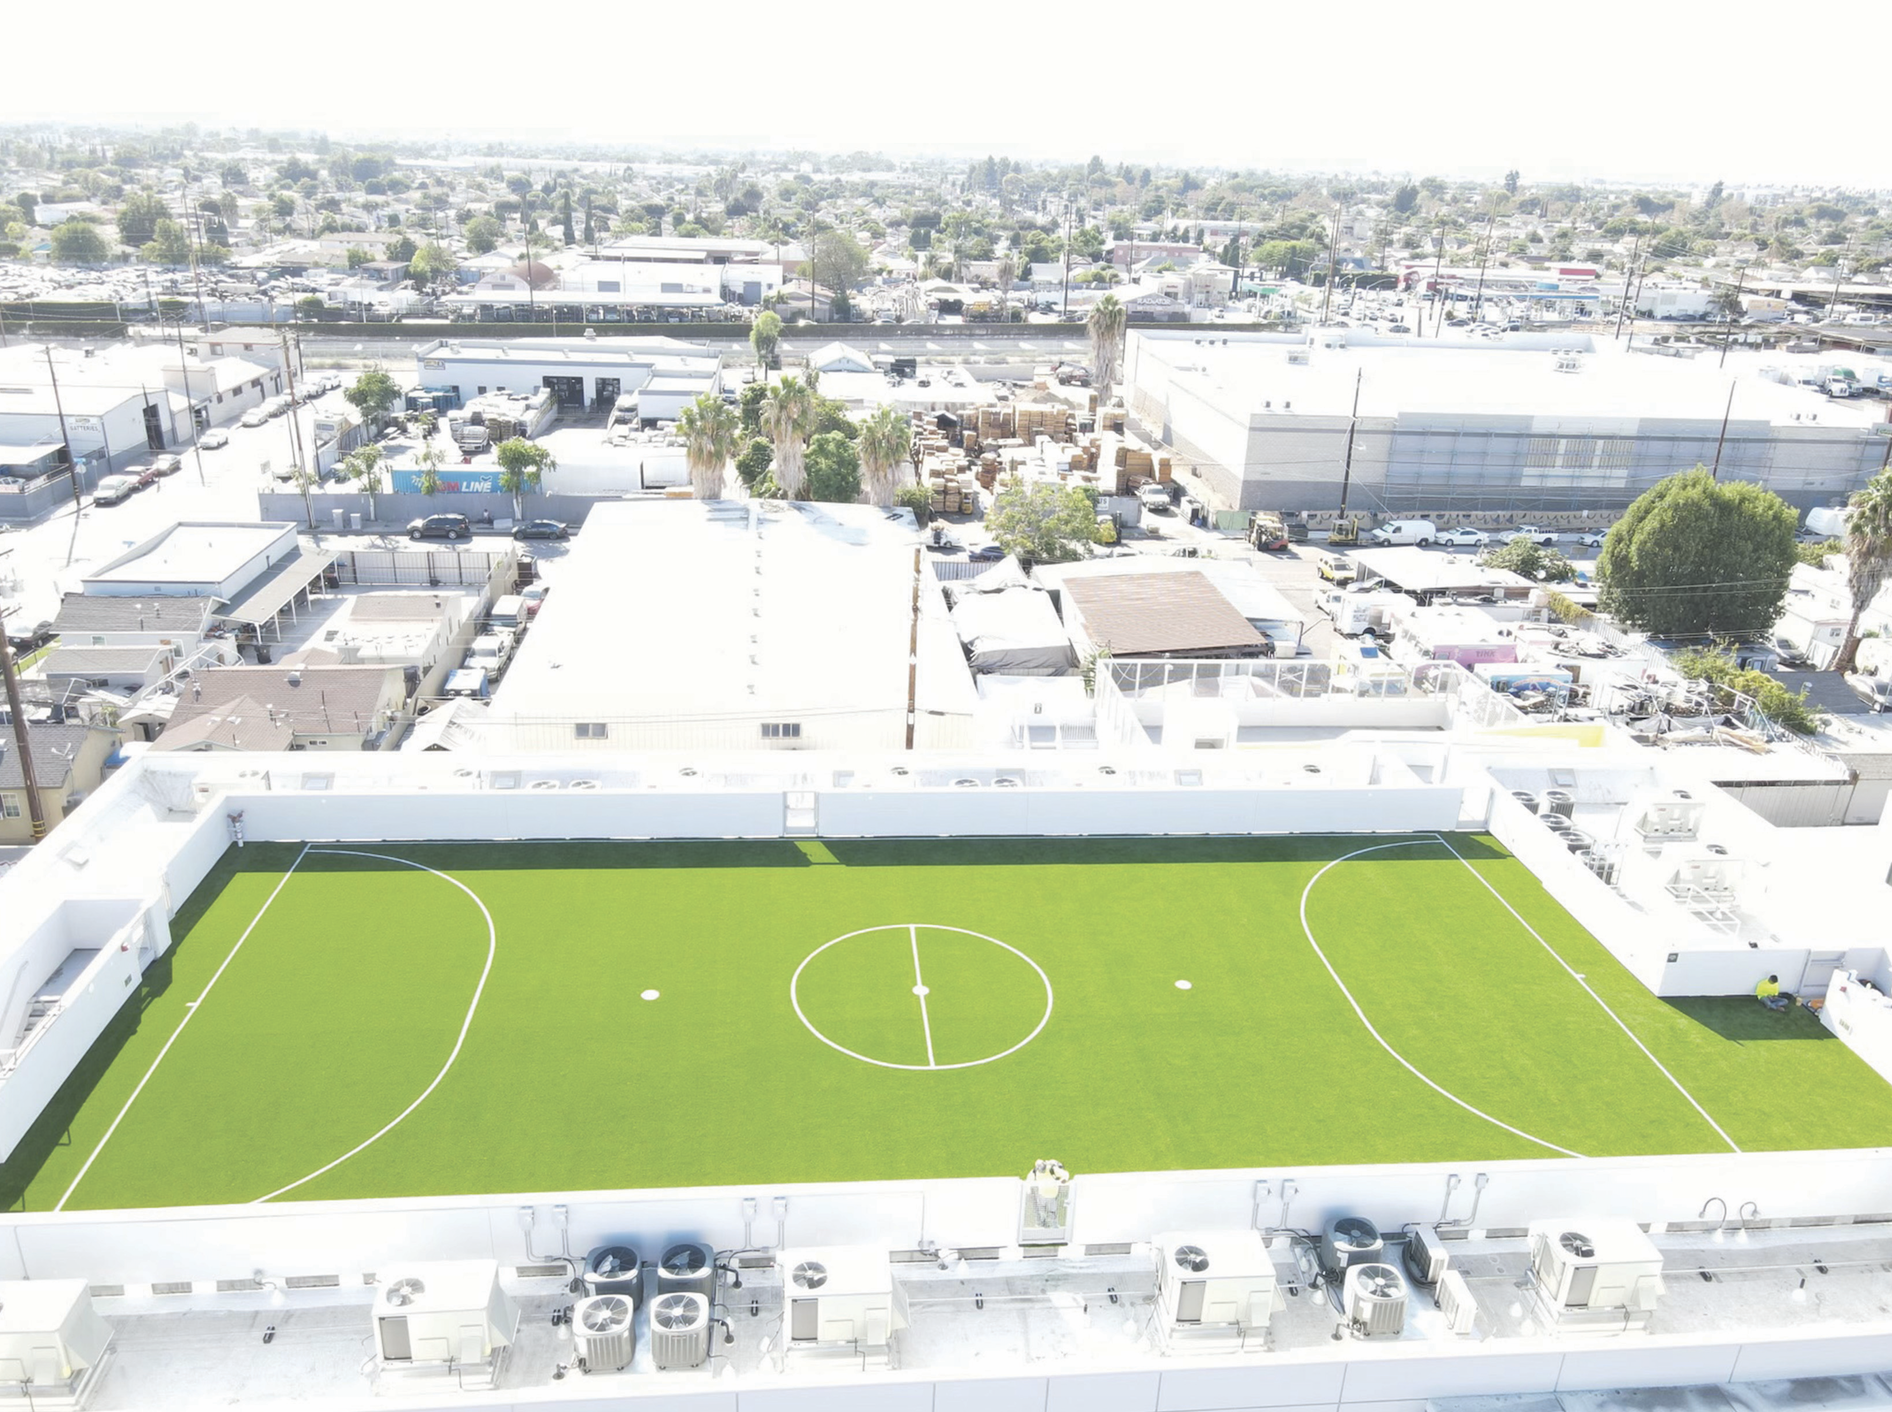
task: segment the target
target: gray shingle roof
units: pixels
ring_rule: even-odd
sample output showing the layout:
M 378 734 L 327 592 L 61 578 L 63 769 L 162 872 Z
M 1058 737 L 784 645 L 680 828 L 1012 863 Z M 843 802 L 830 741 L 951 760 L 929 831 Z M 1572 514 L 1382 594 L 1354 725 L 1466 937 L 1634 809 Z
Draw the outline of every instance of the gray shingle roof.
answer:
M 62 635 L 89 632 L 160 632 L 170 628 L 194 634 L 201 631 L 213 600 L 207 597 L 123 597 L 67 593 L 62 600 L 53 628 Z
M 71 761 L 85 741 L 90 728 L 82 724 L 31 724 L 29 728 L 29 739 L 32 745 L 36 780 L 41 789 L 56 788 L 65 782 L 71 771 Z M 0 735 L 0 788 L 21 789 L 25 783 L 11 727 L 7 727 Z

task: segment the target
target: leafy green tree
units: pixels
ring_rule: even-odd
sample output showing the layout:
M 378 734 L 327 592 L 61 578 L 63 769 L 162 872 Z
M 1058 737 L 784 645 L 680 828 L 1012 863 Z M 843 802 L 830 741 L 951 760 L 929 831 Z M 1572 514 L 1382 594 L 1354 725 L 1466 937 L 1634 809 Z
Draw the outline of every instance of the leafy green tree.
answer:
M 339 468 L 344 476 L 357 484 L 368 500 L 369 516 L 370 521 L 377 519 L 376 500 L 384 488 L 384 452 L 378 445 L 368 444 L 358 448 L 342 460 Z
M 376 424 L 402 399 L 401 389 L 391 376 L 377 365 L 363 371 L 353 385 L 344 391 L 344 396 L 362 415 L 364 422 Z
M 345 258 L 348 269 L 355 270 L 372 261 L 373 257 L 372 253 L 364 247 L 358 246 L 350 246 L 345 253 Z
M 923 484 L 909 483 L 895 491 L 893 499 L 894 505 L 909 509 L 914 514 L 917 524 L 923 528 L 930 522 L 932 517 L 930 488 Z
M 850 504 L 859 502 L 862 488 L 860 454 L 852 440 L 836 430 L 817 433 L 810 442 L 806 455 L 806 498 L 811 501 Z
M 751 437 L 735 461 L 737 475 L 745 487 L 753 489 L 768 472 L 773 460 L 773 447 L 767 438 L 757 435 Z
M 121 204 L 116 219 L 121 242 L 134 248 L 142 246 L 155 238 L 157 221 L 170 219 L 172 214 L 162 199 L 154 193 L 139 191 L 128 195 Z
M 695 498 L 702 500 L 720 499 L 723 493 L 724 471 L 736 451 L 740 436 L 739 414 L 714 393 L 705 392 L 684 408 L 677 421 L 677 431 L 683 437 Z
M 1859 622 L 1892 572 L 1892 472 L 1881 472 L 1851 498 L 1845 543 L 1851 612 L 1847 630 L 1834 670 L 1844 673 L 1854 669 L 1860 635 Z
M 1732 655 L 1717 646 L 1683 649 L 1672 654 L 1671 661 L 1678 671 L 1689 680 L 1706 682 L 1720 689 L 1721 699 L 1715 703 L 1717 711 L 1726 711 L 1734 707 L 1733 692 L 1746 694 L 1772 722 L 1801 734 L 1812 734 L 1819 726 L 1816 713 L 1807 703 L 1808 687 L 1803 686 L 1799 693 L 1792 692 L 1782 683 L 1762 671 L 1738 667 Z
M 145 263 L 177 266 L 189 264 L 191 252 L 188 234 L 181 224 L 167 218 L 156 222 L 153 238 L 140 247 L 139 256 Z
M 418 252 L 416 244 L 411 237 L 403 235 L 387 247 L 385 258 L 390 261 L 404 264 L 412 261 Z
M 458 260 L 445 246 L 437 242 L 429 242 L 418 249 L 410 261 L 408 270 L 410 278 L 423 285 L 439 284 L 451 280 L 459 269 Z
M 1503 545 L 1484 554 L 1479 561 L 1486 566 L 1507 570 L 1538 582 L 1564 582 L 1575 578 L 1576 570 L 1566 557 L 1554 547 L 1542 546 L 1527 538 L 1513 538 Z
M 1257 247 L 1252 256 L 1253 263 L 1265 269 L 1279 270 L 1284 278 L 1298 278 L 1306 274 L 1320 257 L 1320 247 L 1315 241 L 1306 239 L 1269 239 Z
M 498 220 L 489 215 L 480 215 L 465 223 L 463 233 L 470 251 L 475 254 L 489 253 L 497 247 L 503 230 Z
M 1503 184 L 1507 194 L 1515 196 L 1519 186 L 1520 174 L 1518 170 L 1512 169 L 1506 172 L 1503 180 Z
M 109 258 L 110 248 L 94 226 L 82 220 L 71 217 L 53 230 L 51 238 L 51 260 L 58 264 L 89 264 L 102 263 Z
M 1844 542 L 1838 539 L 1829 539 L 1818 543 L 1797 542 L 1795 548 L 1796 559 L 1798 563 L 1815 568 L 1822 568 L 1827 557 L 1846 553 Z
M 866 277 L 869 266 L 868 254 L 851 233 L 831 231 L 816 237 L 810 266 L 815 283 L 838 297 L 844 296 Z
M 513 437 L 495 447 L 495 454 L 501 468 L 500 487 L 513 497 L 515 520 L 524 520 L 524 497 L 529 491 L 537 489 L 542 483 L 544 475 L 556 469 L 556 459 L 548 448 L 519 437 Z
M 744 385 L 739 395 L 738 405 L 741 431 L 743 435 L 753 437 L 762 435 L 762 409 L 767 397 L 767 384 L 762 382 L 752 382 Z
M 570 190 L 561 193 L 560 214 L 563 242 L 568 247 L 576 243 L 573 211 Z
M 771 311 L 763 311 L 756 316 L 752 324 L 750 341 L 760 369 L 765 372 L 775 365 L 782 329 L 782 320 Z
M 1420 195 L 1420 187 L 1410 182 L 1406 182 L 1397 187 L 1393 196 L 1393 209 L 1400 214 L 1408 213 L 1414 209 Z
M 1032 563 L 1064 562 L 1085 557 L 1098 534 L 1094 502 L 1081 488 L 1045 482 L 1025 482 L 1014 479 L 998 491 L 984 521 L 987 530 L 1006 553 Z
M 1796 512 L 1776 495 L 1750 482 L 1719 482 L 1701 466 L 1666 478 L 1639 497 L 1608 535 L 1598 561 L 1601 610 L 1644 632 L 1662 636 L 1743 635 L 1767 631 L 1778 617 L 1795 559 Z

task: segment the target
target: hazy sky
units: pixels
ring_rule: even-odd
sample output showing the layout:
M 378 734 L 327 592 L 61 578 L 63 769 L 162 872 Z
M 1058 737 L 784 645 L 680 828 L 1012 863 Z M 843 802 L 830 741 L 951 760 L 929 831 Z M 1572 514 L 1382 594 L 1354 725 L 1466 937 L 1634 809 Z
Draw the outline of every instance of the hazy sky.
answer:
M 1847 75 L 1846 47 L 1792 12 L 1686 0 L 1601 0 L 1583 5 L 1356 3 L 1003 4 L 691 3 L 405 5 L 353 0 L 222 10 L 154 8 L 145 0 L 91 0 L 83 5 L 10 6 L 0 119 L 125 120 L 318 127 L 339 138 L 398 134 L 595 140 L 1000 154 L 1289 169 L 1492 176 L 1514 166 L 1530 179 L 1711 180 L 1892 186 L 1873 74 Z

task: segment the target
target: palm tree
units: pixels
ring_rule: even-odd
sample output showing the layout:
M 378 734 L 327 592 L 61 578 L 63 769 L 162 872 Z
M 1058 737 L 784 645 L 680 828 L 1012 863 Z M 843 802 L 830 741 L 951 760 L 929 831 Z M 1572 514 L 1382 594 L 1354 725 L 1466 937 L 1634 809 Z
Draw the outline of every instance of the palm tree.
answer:
M 694 495 L 699 500 L 722 499 L 725 468 L 737 451 L 740 437 L 740 419 L 736 411 L 715 394 L 706 392 L 682 410 L 677 422 L 677 429 L 684 439 Z
M 1087 320 L 1090 341 L 1093 376 L 1100 407 L 1108 400 L 1109 390 L 1118 377 L 1121 366 L 1128 312 L 1114 294 L 1106 293 L 1094 306 Z
M 807 384 L 791 375 L 769 386 L 762 407 L 762 425 L 775 447 L 774 477 L 786 500 L 800 499 L 804 488 L 803 462 L 806 438 L 815 421 L 815 395 Z
M 896 468 L 907 459 L 911 445 L 911 424 L 909 419 L 890 404 L 879 408 L 861 424 L 858 445 L 868 502 L 880 506 L 891 506 L 896 485 Z
M 1892 573 L 1892 471 L 1882 471 L 1851 497 L 1845 542 L 1849 591 L 1853 610 L 1834 671 L 1842 673 L 1853 671 L 1860 640 L 1859 626 L 1862 617 Z

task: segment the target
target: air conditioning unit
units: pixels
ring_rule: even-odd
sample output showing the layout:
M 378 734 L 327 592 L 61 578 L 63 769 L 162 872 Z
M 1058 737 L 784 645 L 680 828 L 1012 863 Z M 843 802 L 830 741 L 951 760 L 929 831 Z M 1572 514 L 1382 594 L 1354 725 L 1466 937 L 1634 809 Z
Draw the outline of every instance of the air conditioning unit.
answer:
M 818 1345 L 886 1346 L 895 1332 L 908 1325 L 905 1293 L 895 1287 L 885 1253 L 868 1247 L 813 1247 L 778 1252 L 776 1265 L 783 1273 L 787 1342 L 790 1347 L 812 1348 Z
M 1358 1337 L 1397 1336 L 1403 1331 L 1407 1305 L 1407 1285 L 1399 1270 L 1392 1265 L 1375 1262 L 1353 1264 L 1347 1268 L 1343 1288 L 1343 1305 L 1349 1327 Z
M 1462 1273 L 1454 1269 L 1447 1269 L 1438 1283 L 1437 1304 L 1451 1333 L 1461 1335 L 1473 1332 L 1476 1318 L 1476 1305 Z
M 383 1364 L 479 1364 L 492 1361 L 514 1342 L 519 1323 L 518 1309 L 500 1287 L 497 1262 L 491 1259 L 413 1264 L 393 1272 L 378 1286 L 373 1312 L 377 1351 Z
M 715 1253 L 711 1247 L 697 1242 L 679 1242 L 666 1247 L 658 1264 L 658 1292 L 662 1294 L 682 1292 L 699 1294 L 707 1299 L 712 1297 L 716 1280 Z
M 1339 1218 L 1328 1224 L 1323 1233 L 1321 1245 L 1321 1266 L 1329 1274 L 1336 1277 L 1354 1265 L 1380 1260 L 1385 1245 L 1376 1227 L 1367 1219 L 1349 1216 Z
M 1446 1246 L 1439 1236 L 1436 1227 L 1419 1227 L 1410 1232 L 1406 1246 L 1406 1268 L 1417 1283 L 1429 1286 L 1437 1285 L 1449 1267 L 1449 1256 Z
M 52 1399 L 69 1406 L 83 1406 L 102 1372 L 114 1334 L 109 1324 L 95 1310 L 86 1280 L 80 1279 L 24 1281 L 0 1281 L 0 1389 L 38 1399 L 42 1406 Z
M 641 1308 L 644 1301 L 644 1283 L 641 1263 L 637 1250 L 621 1245 L 607 1245 L 595 1248 L 587 1254 L 582 1278 L 587 1295 L 615 1294 L 630 1297 L 634 1307 Z
M 702 1366 L 708 1360 L 711 1334 L 709 1301 L 705 1296 L 693 1293 L 677 1292 L 657 1295 L 650 1303 L 649 1328 L 652 1361 L 659 1370 L 695 1369 Z
M 1158 1278 L 1158 1295 L 1164 1327 L 1199 1328 L 1266 1328 L 1272 1315 L 1285 1305 L 1278 1291 L 1276 1269 L 1259 1232 L 1250 1229 L 1167 1234 L 1158 1237 L 1161 1265 Z
M 631 1298 L 622 1294 L 604 1294 L 584 1298 L 573 1307 L 571 1322 L 576 1357 L 587 1372 L 621 1371 L 630 1365 L 635 1352 L 635 1307 Z
M 1662 1255 L 1647 1235 L 1635 1223 L 1617 1219 L 1538 1221 L 1530 1225 L 1531 1274 L 1537 1297 L 1552 1324 L 1603 1324 L 1646 1328 L 1662 1290 Z

